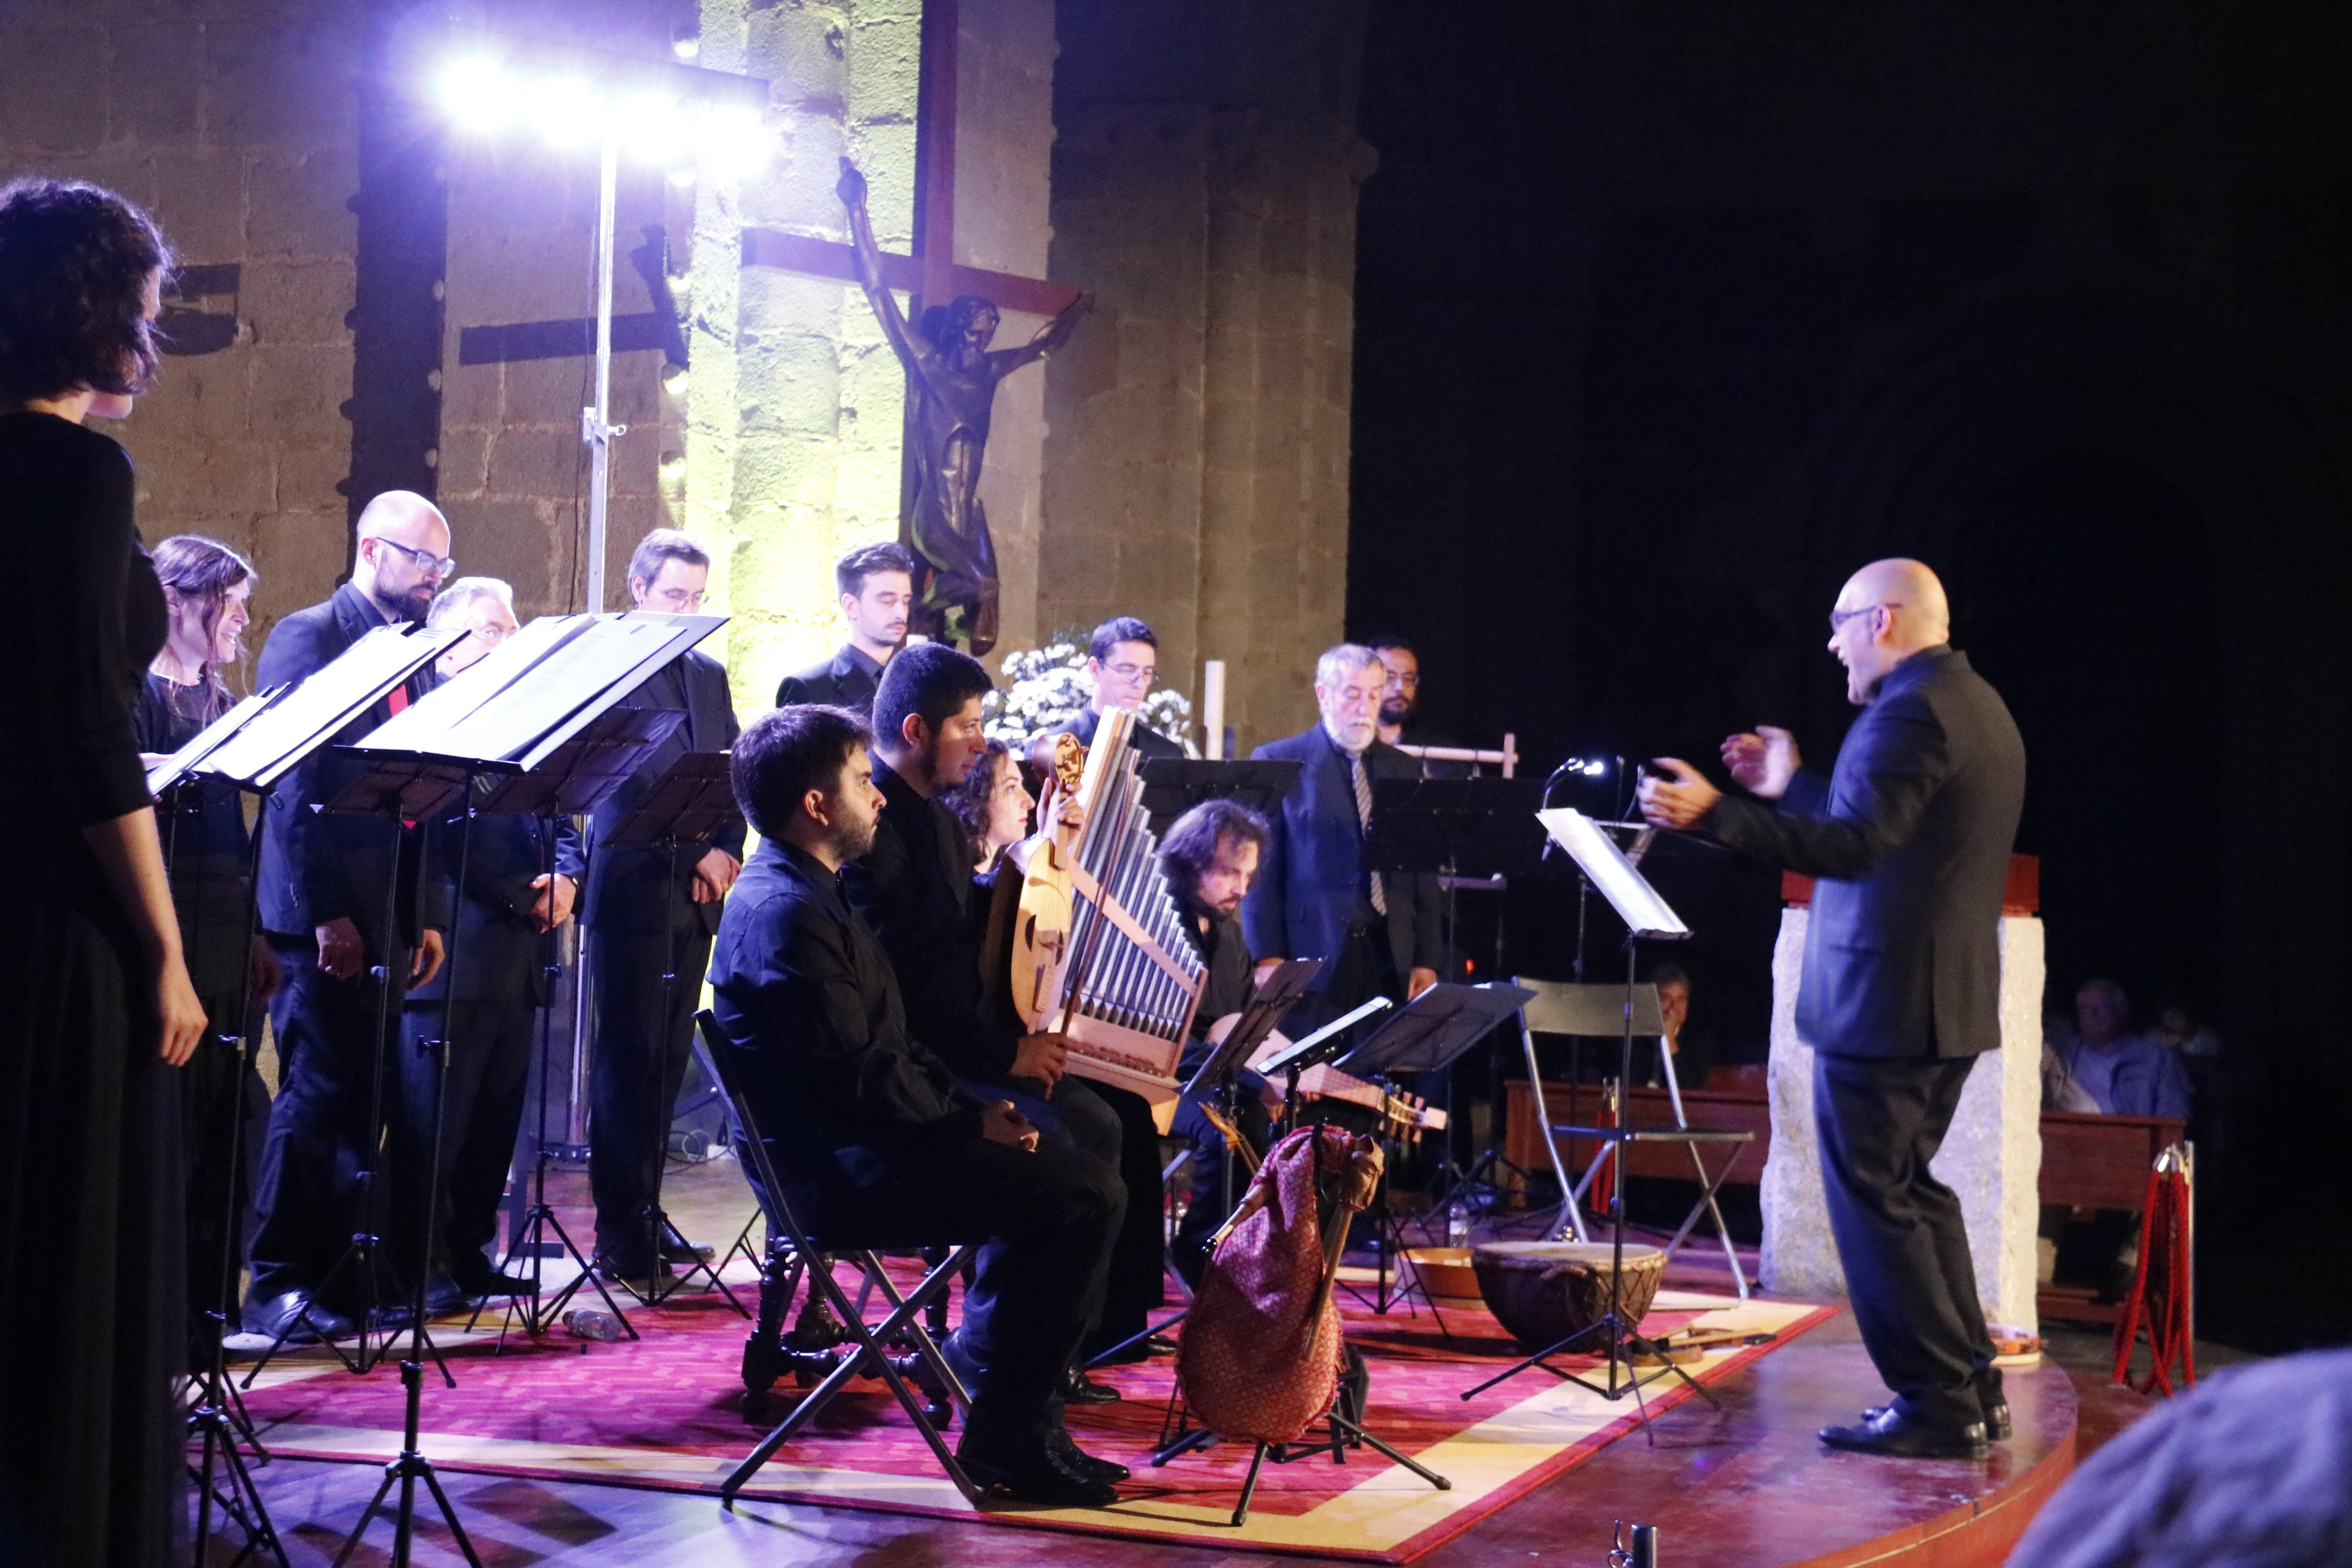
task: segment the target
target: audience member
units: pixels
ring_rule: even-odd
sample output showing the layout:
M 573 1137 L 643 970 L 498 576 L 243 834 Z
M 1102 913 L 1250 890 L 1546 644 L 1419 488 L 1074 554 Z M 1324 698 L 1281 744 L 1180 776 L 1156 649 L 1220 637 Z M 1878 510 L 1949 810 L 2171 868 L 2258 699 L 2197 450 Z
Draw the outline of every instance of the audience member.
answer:
M 2189 1110 L 2189 1086 L 2177 1055 L 2155 1038 L 2129 1032 L 2129 1002 L 2122 988 L 2111 981 L 2095 978 L 2084 983 L 2076 995 L 2076 1037 L 2062 1055 L 2068 1077 L 2103 1114 L 2187 1119 Z

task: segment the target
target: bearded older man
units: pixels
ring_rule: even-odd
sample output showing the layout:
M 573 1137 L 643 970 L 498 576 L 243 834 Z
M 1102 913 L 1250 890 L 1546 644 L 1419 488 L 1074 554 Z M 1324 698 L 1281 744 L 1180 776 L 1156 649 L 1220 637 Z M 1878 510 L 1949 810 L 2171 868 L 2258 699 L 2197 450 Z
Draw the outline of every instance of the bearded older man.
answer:
M 1830 651 L 1847 668 L 1849 700 L 1864 710 L 1845 736 L 1831 779 L 1802 772 L 1790 733 L 1769 728 L 1727 739 L 1721 751 L 1733 776 L 1755 799 L 1725 798 L 1687 762 L 1661 759 L 1675 779 L 1644 781 L 1640 800 L 1646 818 L 1660 828 L 1706 828 L 1733 847 L 1817 878 L 1795 1019 L 1800 1035 L 1816 1049 L 1814 1095 L 1829 1215 L 1864 1344 L 1895 1399 L 1853 1426 L 1822 1428 L 1821 1439 L 1834 1447 L 1894 1456 L 1979 1457 L 2010 1428 L 1958 1201 L 1929 1171 L 1977 1056 L 2000 1047 L 1998 926 L 2008 863 L 2022 805 L 2026 762 L 2019 731 L 1996 691 L 1950 647 L 1948 599 L 1933 571 L 1913 560 L 1874 562 L 1847 581 L 1831 615 Z

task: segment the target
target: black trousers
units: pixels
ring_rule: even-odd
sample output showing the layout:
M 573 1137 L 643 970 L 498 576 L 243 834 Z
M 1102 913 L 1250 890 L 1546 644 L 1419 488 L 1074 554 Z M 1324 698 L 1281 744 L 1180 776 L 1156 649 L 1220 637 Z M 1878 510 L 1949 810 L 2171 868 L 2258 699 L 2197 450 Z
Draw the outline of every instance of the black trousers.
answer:
M 1117 1167 L 1126 1192 L 1125 1215 L 1111 1248 L 1106 1279 L 1104 1303 L 1094 1348 L 1104 1349 L 1143 1332 L 1149 1327 L 1150 1311 L 1165 1304 L 1164 1202 L 1160 1135 L 1150 1101 L 1135 1091 L 1095 1082 L 1088 1086 L 1116 1116 L 1120 1133 Z
M 394 1235 L 399 1238 L 394 1252 L 404 1270 L 415 1261 L 438 1088 L 441 1117 L 439 1202 L 429 1236 L 434 1267 L 488 1262 L 482 1251 L 497 1236 L 498 1214 L 523 1114 L 537 1014 L 530 1000 L 499 1002 L 456 1002 L 452 1006 L 446 1085 L 437 1085 L 440 1054 L 430 1045 L 443 1034 L 442 1006 L 436 1002 L 412 1004 L 406 1010 L 402 1058 L 400 1110 L 395 1125 L 401 1157 L 395 1163 Z
M 1087 1281 L 1099 1277 L 1127 1204 L 1114 1166 L 1068 1143 L 1045 1138 L 1032 1153 L 971 1137 L 936 1144 L 856 1145 L 829 1152 L 823 1173 L 804 1192 L 795 1181 L 794 1207 L 821 1247 L 845 1248 L 867 1243 L 981 1242 L 975 1277 L 965 1294 L 959 1337 L 980 1371 L 965 1440 L 984 1444 L 1032 1444 L 1060 1424 L 1059 1385 L 1087 1324 Z
M 1102 1087 L 1066 1073 L 1047 1095 L 1035 1080 L 974 1081 L 971 1087 L 985 1100 L 1002 1096 L 1040 1130 L 1040 1143 L 1074 1149 L 1114 1171 L 1120 1169 L 1123 1135 L 1120 1117 L 1097 1090 Z M 1093 1339 L 1104 1329 L 1112 1264 L 1112 1248 L 1106 1248 L 1086 1281 L 1082 1309 L 1087 1338 Z
M 673 935 L 593 930 L 589 933 L 590 985 L 596 1034 L 590 1066 L 591 1185 L 596 1210 L 596 1252 L 631 1268 L 652 1262 L 645 1255 L 652 1242 L 647 1212 L 659 1204 L 666 1140 L 691 1050 L 689 1035 L 709 957 L 711 938 L 698 928 Z
M 279 1066 L 279 1085 L 261 1153 L 248 1299 L 265 1301 L 293 1289 L 316 1289 L 346 1250 L 355 1231 L 383 1224 L 381 1213 L 363 1214 L 359 1171 L 378 1143 L 377 1129 L 370 1124 L 378 1023 L 379 983 L 365 973 L 349 982 L 334 980 L 317 970 L 315 942 L 272 933 L 269 940 L 287 980 L 270 1007 Z M 383 1109 L 389 1114 L 402 1008 L 394 998 L 389 1013 Z M 337 1284 L 338 1307 L 353 1304 L 359 1283 L 347 1273 Z M 392 955 L 391 973 L 406 975 L 410 956 L 404 951 Z
M 182 1144 L 188 1161 L 183 1186 L 186 1206 L 188 1282 L 192 1349 L 207 1363 L 215 1330 L 207 1314 L 225 1308 L 232 1331 L 239 1320 L 235 1284 L 244 1265 L 248 1215 L 271 1108 L 269 1096 L 251 1058 L 259 1043 L 259 1007 L 244 1027 L 242 1045 L 221 1037 L 240 1032 L 234 1019 L 242 996 L 242 987 L 224 994 L 205 995 L 206 1026 L 196 1051 L 181 1073 Z M 225 1255 L 227 1299 L 223 1300 Z
M 1828 1212 L 1858 1326 L 1876 1368 L 1906 1415 L 1941 1426 L 1973 1421 L 2000 1397 L 2000 1380 L 1980 1306 L 1959 1200 L 1928 1169 L 1952 1120 L 1975 1058 L 1887 1060 L 1821 1054 L 1815 1056 L 1814 1094 Z

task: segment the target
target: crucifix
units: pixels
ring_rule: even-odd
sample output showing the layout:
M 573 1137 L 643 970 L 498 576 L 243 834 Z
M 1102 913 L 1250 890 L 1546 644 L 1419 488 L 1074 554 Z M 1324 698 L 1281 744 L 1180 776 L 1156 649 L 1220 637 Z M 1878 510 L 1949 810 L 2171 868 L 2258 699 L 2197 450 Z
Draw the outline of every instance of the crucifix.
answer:
M 865 180 L 845 158 L 837 189 L 849 213 L 852 244 L 844 245 L 772 230 L 745 229 L 742 262 L 854 282 L 863 287 L 908 376 L 902 444 L 901 539 L 918 558 L 918 607 L 913 628 L 985 654 L 997 639 L 998 585 L 992 546 L 977 491 L 995 386 L 1005 375 L 1060 346 L 1084 313 L 1088 301 L 1072 286 L 958 265 L 953 260 L 958 0 L 925 0 L 921 26 L 915 222 L 910 257 L 880 252 L 865 213 Z M 988 348 L 1003 308 L 1051 317 L 1051 322 L 1021 349 Z M 913 296 L 904 316 L 895 303 L 894 288 Z

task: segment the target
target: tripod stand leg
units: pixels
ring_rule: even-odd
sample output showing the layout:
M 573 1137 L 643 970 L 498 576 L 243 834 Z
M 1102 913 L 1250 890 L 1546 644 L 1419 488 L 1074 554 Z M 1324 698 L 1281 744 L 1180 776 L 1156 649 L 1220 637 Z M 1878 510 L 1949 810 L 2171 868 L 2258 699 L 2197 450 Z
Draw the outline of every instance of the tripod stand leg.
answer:
M 1338 1428 L 1356 1440 L 1369 1445 L 1394 1462 L 1402 1466 L 1441 1490 L 1450 1490 L 1453 1485 L 1449 1479 L 1433 1472 L 1396 1450 L 1359 1424 L 1334 1412 L 1329 1418 Z
M 1255 1445 L 1251 1462 L 1237 1506 L 1232 1519 L 1233 1525 L 1237 1529 L 1245 1522 L 1268 1446 L 1263 1440 Z

